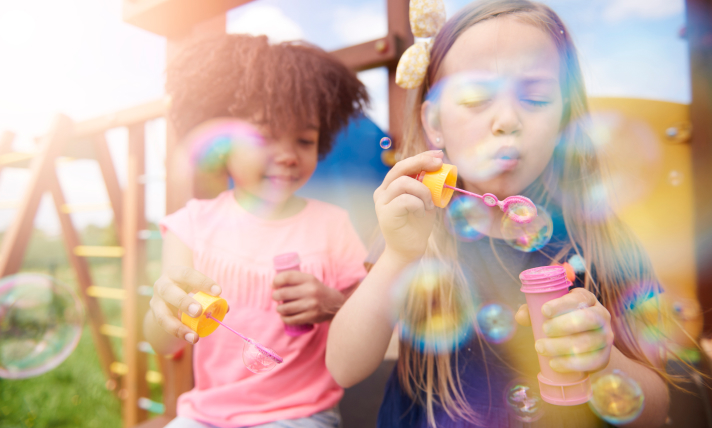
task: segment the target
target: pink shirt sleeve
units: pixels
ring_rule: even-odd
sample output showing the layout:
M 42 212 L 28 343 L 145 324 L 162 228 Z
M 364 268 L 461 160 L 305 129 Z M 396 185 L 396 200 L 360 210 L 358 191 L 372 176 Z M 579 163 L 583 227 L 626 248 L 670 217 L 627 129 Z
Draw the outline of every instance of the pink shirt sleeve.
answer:
M 353 226 L 346 212 L 342 219 L 338 226 L 336 235 L 337 237 L 333 251 L 334 262 L 337 269 L 337 275 L 336 288 L 340 290 L 347 288 L 360 281 L 366 276 L 367 272 L 364 266 L 368 253 Z
M 191 199 L 186 205 L 186 206 L 171 214 L 163 218 L 159 223 L 159 227 L 162 235 L 169 231 L 173 233 L 185 244 L 193 251 L 195 248 L 195 223 L 193 220 L 194 216 L 192 215 L 197 201 Z

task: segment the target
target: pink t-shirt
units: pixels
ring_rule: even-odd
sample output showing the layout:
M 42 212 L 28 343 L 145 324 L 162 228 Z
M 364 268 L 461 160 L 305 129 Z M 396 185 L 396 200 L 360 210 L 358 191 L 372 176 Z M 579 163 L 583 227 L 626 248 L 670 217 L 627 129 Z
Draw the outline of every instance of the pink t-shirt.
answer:
M 323 202 L 310 199 L 302 211 L 290 218 L 271 221 L 258 218 L 245 211 L 236 201 L 231 191 L 226 191 L 213 200 L 190 200 L 187 206 L 161 220 L 161 230 L 174 232 L 193 252 L 194 268 L 217 282 L 231 309 L 224 319 L 226 324 L 245 335 L 276 351 L 285 360 L 269 372 L 255 374 L 246 369 L 242 361 L 243 341 L 226 329 L 220 327 L 208 337 L 201 338 L 194 348 L 194 370 L 195 388 L 179 397 L 177 415 L 225 427 L 250 426 L 279 420 L 305 417 L 335 406 L 344 392 L 334 381 L 325 366 L 325 349 L 329 323 L 318 323 L 313 330 L 298 337 L 287 336 L 271 295 L 274 276 L 273 256 L 294 251 L 301 257 L 301 270 L 313 275 L 329 287 L 341 290 L 361 280 L 367 274 L 363 265 L 367 253 L 356 233 L 345 210 Z

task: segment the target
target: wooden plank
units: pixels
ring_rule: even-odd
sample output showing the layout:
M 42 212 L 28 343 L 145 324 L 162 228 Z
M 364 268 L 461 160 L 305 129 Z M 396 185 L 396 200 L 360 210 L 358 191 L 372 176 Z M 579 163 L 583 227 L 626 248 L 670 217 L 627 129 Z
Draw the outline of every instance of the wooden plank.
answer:
M 119 300 L 124 300 L 126 296 L 125 290 L 117 288 L 108 287 L 92 286 L 87 287 L 87 295 L 92 297 Z
M 143 123 L 150 120 L 164 116 L 169 104 L 169 98 L 163 98 L 155 100 L 99 117 L 76 123 L 73 138 L 79 140 L 84 138 L 93 137 L 98 134 L 102 134 L 109 129 Z
M 110 365 L 115 359 L 110 340 L 102 334 L 100 326 L 104 324 L 104 317 L 99 304 L 97 300 L 86 292 L 93 284 L 87 260 L 74 254 L 73 249 L 79 246 L 80 240 L 69 215 L 62 212 L 60 208 L 66 203 L 55 169 L 51 168 L 50 173 L 49 187 L 61 226 L 65 248 L 68 260 L 74 271 L 82 300 L 86 309 L 89 320 L 89 326 L 102 369 L 107 378 L 115 382 L 117 377 L 110 371 Z
M 79 245 L 72 250 L 73 254 L 80 257 L 91 257 L 114 258 L 121 258 L 126 252 L 124 248 L 120 246 L 87 246 Z
M 55 160 L 73 133 L 73 123 L 69 118 L 63 115 L 56 115 L 49 132 L 42 140 L 40 153 L 33 159 L 30 171 L 30 179 L 13 222 L 7 230 L 0 249 L 0 277 L 16 273 L 20 269 L 28 241 L 32 232 L 35 215 L 42 195 L 53 179 L 55 172 Z
M 123 423 L 125 427 L 132 427 L 138 423 L 147 419 L 147 411 L 138 407 L 138 399 L 149 395 L 148 387 L 145 377 L 147 370 L 147 355 L 138 349 L 138 343 L 144 339 L 142 329 L 142 320 L 148 309 L 148 303 L 146 297 L 138 295 L 138 285 L 146 283 L 145 272 L 146 253 L 145 242 L 138 237 L 138 231 L 146 228 L 145 211 L 145 194 L 144 187 L 139 181 L 139 177 L 145 173 L 145 146 L 144 123 L 129 126 L 128 169 L 128 178 L 123 200 L 123 243 L 125 251 L 122 265 L 123 287 L 126 293 L 122 312 L 123 323 L 126 333 L 123 343 L 124 357 L 128 370 L 123 379 L 123 393 L 126 397 L 123 407 Z
M 0 135 L 0 158 L 1 158 L 8 153 L 12 152 L 12 144 L 16 135 L 13 132 L 5 130 Z M 0 164 L 0 172 L 3 166 Z
M 407 91 L 395 84 L 395 76 L 397 64 L 397 60 L 388 66 L 389 117 L 389 132 L 396 147 L 401 139 L 403 134 L 403 120 L 405 105 Z M 406 48 L 413 44 L 414 40 L 410 27 L 408 11 L 409 11 L 409 0 L 387 0 L 388 25 L 389 33 L 394 35 L 401 44 L 399 48 L 398 60 Z
M 191 0 L 124 0 L 122 15 L 124 21 L 159 35 L 173 37 L 186 33 L 199 24 L 214 17 L 223 15 L 231 9 L 251 1 L 252 0 L 203 0 L 199 1 Z
M 106 139 L 102 132 L 92 139 L 96 155 L 96 159 L 99 164 L 114 215 L 114 224 L 119 243 L 121 243 L 123 238 L 122 233 L 122 220 L 123 216 L 122 197 L 122 192 Z
M 695 209 L 697 284 L 698 298 L 703 309 L 712 308 L 712 233 L 712 167 L 712 123 L 710 119 L 712 115 L 712 0 L 686 0 L 687 25 L 686 34 L 689 42 L 692 97 L 690 108 L 690 117 L 693 129 L 691 143 L 693 166 Z M 704 332 L 712 335 L 712 312 L 704 309 Z
M 394 34 L 388 34 L 385 37 L 330 52 L 352 70 L 356 71 L 360 71 L 383 66 L 394 65 L 400 57 L 404 43 Z

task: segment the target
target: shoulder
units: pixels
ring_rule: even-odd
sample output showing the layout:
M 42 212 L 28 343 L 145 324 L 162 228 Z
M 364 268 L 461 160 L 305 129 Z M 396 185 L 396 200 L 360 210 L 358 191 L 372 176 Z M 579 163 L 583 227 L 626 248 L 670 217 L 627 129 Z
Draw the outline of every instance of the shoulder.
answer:
M 201 218 L 207 216 L 213 216 L 229 208 L 230 206 L 232 195 L 230 191 L 224 191 L 215 198 L 211 199 L 192 199 L 187 202 L 184 209 L 194 218 Z

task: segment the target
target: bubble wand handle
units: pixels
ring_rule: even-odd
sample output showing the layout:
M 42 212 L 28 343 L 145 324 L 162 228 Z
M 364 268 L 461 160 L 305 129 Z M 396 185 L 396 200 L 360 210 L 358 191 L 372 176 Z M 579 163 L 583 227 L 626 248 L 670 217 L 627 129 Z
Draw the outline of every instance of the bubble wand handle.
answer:
M 568 294 L 571 283 L 567 278 L 565 269 L 561 266 L 546 266 L 527 270 L 521 273 L 519 278 L 522 284 L 521 291 L 525 294 L 535 340 L 546 338 L 543 329 L 544 317 L 541 311 L 543 305 L 549 301 Z M 549 364 L 550 357 L 538 355 L 540 371 L 537 377 L 539 382 L 541 398 L 548 403 L 565 406 L 576 405 L 587 402 L 591 396 L 591 386 L 588 374 L 584 372 L 559 373 L 553 370 Z
M 238 336 L 246 342 L 253 345 L 265 354 L 269 355 L 272 358 L 278 363 L 282 363 L 283 359 L 273 351 L 263 346 L 259 343 L 241 334 L 235 330 L 226 325 L 219 320 L 215 318 L 209 313 L 205 314 L 206 317 L 215 321 L 219 324 Z
M 444 187 L 447 188 L 454 190 L 467 195 L 479 198 L 479 199 L 483 199 L 483 196 L 472 192 L 466 191 L 462 189 L 444 184 Z

